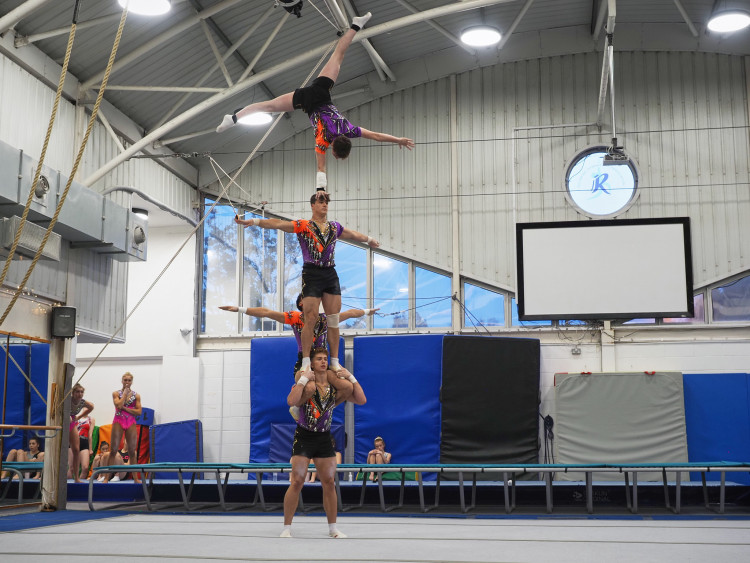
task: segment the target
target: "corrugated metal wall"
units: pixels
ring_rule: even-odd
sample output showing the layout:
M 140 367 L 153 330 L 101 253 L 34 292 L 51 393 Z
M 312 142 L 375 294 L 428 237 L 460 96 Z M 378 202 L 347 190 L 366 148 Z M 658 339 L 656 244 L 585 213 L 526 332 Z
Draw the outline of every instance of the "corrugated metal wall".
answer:
M 386 250 L 448 269 L 451 263 L 450 186 L 452 149 L 457 150 L 460 223 L 461 274 L 509 289 L 515 288 L 514 226 L 516 222 L 584 220 L 565 200 L 563 175 L 567 164 L 577 151 L 593 144 L 611 143 L 610 108 L 604 112 L 604 130 L 585 124 L 596 122 L 602 55 L 588 53 L 517 62 L 480 69 L 456 76 L 457 139 L 450 139 L 450 80 L 443 79 L 384 97 L 346 112 L 348 119 L 369 129 L 414 138 L 418 144 L 413 152 L 357 140 L 351 158 L 342 162 L 329 159 L 329 186 L 334 198 L 330 214 L 352 229 L 378 236 Z M 699 286 L 750 268 L 750 229 L 748 101 L 744 62 L 741 57 L 700 53 L 616 53 L 616 128 L 618 137 L 640 168 L 641 197 L 621 218 L 687 216 L 692 220 L 695 285 Z M 309 129 L 253 162 L 238 180 L 256 199 L 270 200 L 269 210 L 293 216 L 307 216 L 313 178 L 312 133 Z
M 35 294 L 78 308 L 77 326 L 94 335 L 109 337 L 125 318 L 128 264 L 88 250 L 66 250 L 60 263 L 38 263 L 27 285 Z M 55 92 L 6 58 L 0 56 L 0 139 L 38 159 L 41 152 L 55 96 Z M 134 157 L 91 187 L 100 191 L 113 186 L 131 186 L 141 190 L 185 215 L 191 215 L 193 189 L 150 159 Z M 69 177 L 78 149 L 75 120 L 80 119 L 80 137 L 85 130 L 90 115 L 77 115 L 75 106 L 62 99 L 45 160 L 46 165 Z M 103 126 L 97 122 L 93 129 L 77 175 L 78 180 L 86 177 L 118 154 L 119 148 Z M 7 282 L 12 286 L 22 280 L 29 262 L 13 263 Z M 120 204 L 128 208 L 130 195 L 116 191 L 111 197 Z

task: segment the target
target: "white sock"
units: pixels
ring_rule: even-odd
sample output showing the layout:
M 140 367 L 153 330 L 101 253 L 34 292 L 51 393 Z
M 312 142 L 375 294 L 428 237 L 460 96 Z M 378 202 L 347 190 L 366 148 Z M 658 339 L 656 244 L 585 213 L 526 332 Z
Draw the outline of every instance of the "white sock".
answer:
M 301 366 L 300 371 L 310 371 L 310 358 L 308 357 L 303 357 Z
M 372 16 L 371 12 L 367 12 L 367 13 L 361 16 L 352 18 L 352 22 L 351 27 L 357 31 L 359 31 L 367 22 Z
M 234 126 L 235 122 L 235 118 L 232 114 L 228 114 L 224 116 L 224 117 L 220 125 L 216 129 L 216 133 L 220 133 Z
M 332 356 L 330 364 L 330 368 L 334 371 L 338 371 L 342 369 L 339 363 L 339 359 Z
M 335 538 L 346 538 L 347 536 L 342 532 L 337 529 L 337 527 L 336 523 L 329 523 L 329 536 Z

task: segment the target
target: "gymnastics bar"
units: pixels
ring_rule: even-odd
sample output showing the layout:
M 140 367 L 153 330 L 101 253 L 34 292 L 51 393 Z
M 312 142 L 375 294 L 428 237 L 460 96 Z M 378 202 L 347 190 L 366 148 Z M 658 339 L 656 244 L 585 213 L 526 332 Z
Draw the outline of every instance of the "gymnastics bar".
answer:
M 421 512 L 426 512 L 439 506 L 439 491 L 441 474 L 457 473 L 459 477 L 459 494 L 462 513 L 476 507 L 476 474 L 481 473 L 502 475 L 505 511 L 509 514 L 516 506 L 516 473 L 539 473 L 544 475 L 547 513 L 553 511 L 552 492 L 553 476 L 558 473 L 583 472 L 585 476 L 587 511 L 593 514 L 593 472 L 623 473 L 627 507 L 634 513 L 638 511 L 637 496 L 637 473 L 662 471 L 666 507 L 678 513 L 681 506 L 680 472 L 694 471 L 701 472 L 705 505 L 708 509 L 705 472 L 721 471 L 719 512 L 723 514 L 725 507 L 725 472 L 750 472 L 750 462 L 718 462 L 693 463 L 589 464 L 369 464 L 341 464 L 337 466 L 336 484 L 340 508 L 348 511 L 341 504 L 341 493 L 338 472 L 354 471 L 364 473 L 373 472 L 382 476 L 378 481 L 379 497 L 381 509 L 386 512 L 403 506 L 406 472 L 417 472 Z M 151 474 L 149 487 L 145 475 L 141 481 L 147 508 L 152 511 L 150 490 L 154 487 L 153 472 L 175 472 L 178 476 L 184 507 L 190 511 L 190 502 L 196 473 L 215 473 L 220 507 L 227 511 L 224 499 L 230 473 L 256 473 L 256 491 L 252 506 L 260 502 L 262 510 L 267 510 L 262 488 L 262 473 L 291 473 L 291 465 L 267 463 L 231 464 L 192 462 L 172 462 L 99 467 L 93 471 L 89 481 L 89 509 L 93 510 L 93 484 L 98 473 L 129 472 L 138 471 Z M 386 507 L 383 493 L 382 474 L 388 472 L 400 472 L 402 476 L 400 486 L 399 505 Z M 434 505 L 426 508 L 424 500 L 423 472 L 433 472 L 438 474 Z M 670 506 L 666 477 L 667 472 L 677 472 L 675 509 Z M 464 474 L 473 474 L 471 506 L 466 507 Z M 193 472 L 189 489 L 185 489 L 183 472 Z M 363 506 L 365 489 L 367 482 L 364 478 L 358 508 Z M 631 504 L 629 476 L 632 472 L 633 479 Z
M 19 480 L 18 491 L 18 504 L 22 503 L 23 498 L 24 476 L 25 473 L 32 472 L 36 473 L 43 470 L 43 462 L 6 462 L 1 467 L 2 471 L 9 471 L 17 476 Z M 8 475 L 8 481 L 3 489 L 3 491 L 0 500 L 4 500 L 9 490 L 13 475 Z

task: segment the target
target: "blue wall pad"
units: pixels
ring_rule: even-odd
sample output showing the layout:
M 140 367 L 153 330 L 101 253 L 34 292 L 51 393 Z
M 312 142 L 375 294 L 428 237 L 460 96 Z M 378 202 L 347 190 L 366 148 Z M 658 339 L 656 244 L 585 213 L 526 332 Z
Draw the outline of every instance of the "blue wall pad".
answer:
M 286 400 L 294 381 L 293 370 L 297 357 L 297 345 L 294 337 L 287 338 L 256 338 L 251 342 L 250 387 L 251 413 L 250 418 L 250 462 L 269 462 L 271 439 L 271 425 L 293 423 Z M 344 406 L 341 405 L 334 410 L 333 424 L 344 424 Z M 342 337 L 339 347 L 340 363 L 344 365 L 345 344 Z
M 3 368 L 0 372 L 0 409 L 2 409 L 2 402 L 3 392 L 6 392 L 4 419 L 4 424 L 28 424 L 28 420 L 26 410 L 29 403 L 28 384 L 16 365 L 9 357 L 7 361 L 7 389 L 5 389 L 6 374 L 4 367 L 6 363 L 5 347 L 3 347 L 0 356 Z M 23 372 L 28 375 L 28 367 L 29 345 L 12 345 L 8 347 L 10 355 L 18 364 Z M 11 449 L 28 449 L 23 431 L 16 431 L 12 437 L 4 439 L 4 458 L 7 454 Z
M 364 463 L 376 436 L 382 436 L 386 443 L 386 451 L 391 452 L 393 463 L 440 463 L 440 396 L 443 335 L 401 335 L 397 336 L 371 336 L 354 338 L 354 374 L 361 383 L 367 398 L 366 405 L 354 407 L 355 450 L 355 463 Z
M 154 463 L 165 462 L 203 462 L 203 447 L 202 424 L 200 420 L 181 421 L 150 426 L 150 461 Z M 174 479 L 176 474 L 168 472 L 155 472 L 155 479 Z M 185 474 L 190 478 L 190 474 Z
M 49 357 L 49 344 L 45 343 L 36 343 L 30 345 L 31 351 L 29 365 L 29 377 L 41 394 L 46 397 L 48 385 Z M 44 402 L 32 388 L 30 391 L 30 424 L 35 425 L 45 425 L 46 421 L 46 406 Z
M 684 374 L 683 378 L 688 454 L 690 462 L 715 461 L 750 461 L 750 374 L 739 373 Z M 750 484 L 750 475 L 744 473 L 728 473 L 726 477 L 728 481 Z M 700 480 L 700 474 L 691 472 L 691 480 Z M 709 478 L 717 480 L 721 477 L 718 473 L 711 473 Z

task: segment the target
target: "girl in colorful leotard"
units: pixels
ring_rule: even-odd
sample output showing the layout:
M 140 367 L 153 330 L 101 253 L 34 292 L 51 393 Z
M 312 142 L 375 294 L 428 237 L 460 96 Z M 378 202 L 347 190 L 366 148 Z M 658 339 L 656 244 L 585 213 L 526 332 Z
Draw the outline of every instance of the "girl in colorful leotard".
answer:
M 69 434 L 69 441 L 70 449 L 72 454 L 71 467 L 79 468 L 80 459 L 80 439 L 77 424 L 78 420 L 87 416 L 94 409 L 94 405 L 83 398 L 85 388 L 76 382 L 71 391 L 71 402 Z M 81 482 L 80 477 L 77 470 L 73 476 L 75 482 Z
M 122 377 L 122 389 L 113 392 L 112 396 L 115 412 L 111 432 L 111 443 L 114 450 L 119 445 L 124 433 L 128 456 L 128 466 L 137 463 L 137 429 L 136 418 L 142 412 L 140 395 L 131 389 L 133 375 L 127 371 Z M 137 476 L 134 472 L 133 477 L 135 481 L 140 482 Z

